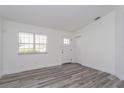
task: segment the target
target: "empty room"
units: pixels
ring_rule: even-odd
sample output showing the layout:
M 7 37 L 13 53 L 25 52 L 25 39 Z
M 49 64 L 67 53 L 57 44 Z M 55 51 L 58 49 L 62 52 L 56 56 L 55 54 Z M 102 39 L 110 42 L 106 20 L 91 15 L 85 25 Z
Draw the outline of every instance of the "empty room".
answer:
M 124 24 L 124 5 L 0 5 L 0 88 L 123 88 L 124 86 Z

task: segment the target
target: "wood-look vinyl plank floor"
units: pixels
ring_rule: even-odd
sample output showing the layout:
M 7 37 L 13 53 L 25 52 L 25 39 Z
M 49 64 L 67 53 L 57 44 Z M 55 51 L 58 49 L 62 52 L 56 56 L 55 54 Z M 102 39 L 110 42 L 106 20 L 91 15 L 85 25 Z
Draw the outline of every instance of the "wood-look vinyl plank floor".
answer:
M 79 64 L 73 63 L 71 64 L 61 65 L 49 67 L 38 69 L 36 69 L 28 71 L 12 74 L 3 76 L 0 80 L 0 88 L 123 88 L 124 86 L 124 81 L 119 80 L 118 78 L 113 75 L 94 69 L 84 66 L 83 66 Z

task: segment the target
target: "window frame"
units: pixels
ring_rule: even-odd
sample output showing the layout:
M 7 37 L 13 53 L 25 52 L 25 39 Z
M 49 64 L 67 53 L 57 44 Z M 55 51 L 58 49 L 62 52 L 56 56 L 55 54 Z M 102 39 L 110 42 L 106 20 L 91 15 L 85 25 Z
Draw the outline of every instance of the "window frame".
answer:
M 30 32 L 25 32 L 19 31 L 21 32 L 18 32 L 18 55 L 32 54 L 48 54 L 48 46 L 47 48 L 48 44 L 48 36 L 46 34 L 42 34 Z M 19 45 L 22 44 L 31 44 L 29 43 L 20 43 L 19 40 L 19 33 L 27 33 L 33 34 L 33 52 L 19 52 Z M 46 36 L 46 45 L 45 43 L 46 47 L 46 51 L 44 52 L 37 52 L 35 49 L 36 45 L 35 40 L 35 36 L 37 35 Z M 40 43 L 39 42 L 39 44 L 40 44 Z

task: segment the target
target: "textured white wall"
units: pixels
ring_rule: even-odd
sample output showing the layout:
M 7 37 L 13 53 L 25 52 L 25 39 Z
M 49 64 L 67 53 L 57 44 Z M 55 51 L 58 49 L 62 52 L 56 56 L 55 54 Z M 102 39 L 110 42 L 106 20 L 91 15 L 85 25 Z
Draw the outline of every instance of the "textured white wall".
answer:
M 81 34 L 81 37 L 75 42 L 76 50 L 75 52 L 77 57 L 76 58 L 77 62 L 81 63 L 83 65 L 97 69 L 110 73 L 115 74 L 115 12 L 112 12 L 110 13 L 98 20 L 90 24 L 84 28 L 80 30 L 76 33 L 75 32 L 75 36 L 80 36 Z
M 3 31 L 4 39 L 4 47 L 3 52 L 4 50 L 3 57 L 3 74 L 7 74 L 14 73 L 27 70 L 39 68 L 48 66 L 57 65 L 61 64 L 61 49 L 62 39 L 63 35 L 68 36 L 71 34 L 69 32 L 59 31 L 51 29 L 43 28 L 37 26 L 29 25 L 21 23 L 14 22 L 10 21 L 4 21 L 4 28 L 3 26 L 4 32 Z M 28 32 L 38 33 L 42 34 L 46 34 L 48 37 L 48 54 L 34 54 L 22 55 L 18 55 L 18 33 L 19 31 Z

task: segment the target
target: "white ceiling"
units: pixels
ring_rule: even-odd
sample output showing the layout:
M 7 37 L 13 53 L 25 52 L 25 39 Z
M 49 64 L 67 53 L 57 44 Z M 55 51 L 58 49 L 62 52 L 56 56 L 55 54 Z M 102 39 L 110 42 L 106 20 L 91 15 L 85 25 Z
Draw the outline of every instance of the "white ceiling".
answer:
M 61 30 L 70 31 L 76 31 L 76 30 L 81 28 L 90 23 L 93 22 L 94 18 L 101 16 L 101 17 L 105 15 L 117 7 L 118 6 L 112 6 L 94 5 L 66 5 L 68 6 L 61 5 L 63 6 L 59 5 L 55 6 L 56 5 L 49 5 L 47 6 L 43 5 L 35 6 L 37 5 L 27 6 L 17 6 L 19 5 L 13 6 L 2 6 L 1 4 L 0 9 L 0 16 L 1 16 L 7 19 L 16 21 L 25 23 L 37 25 L 45 27 L 50 28 Z

